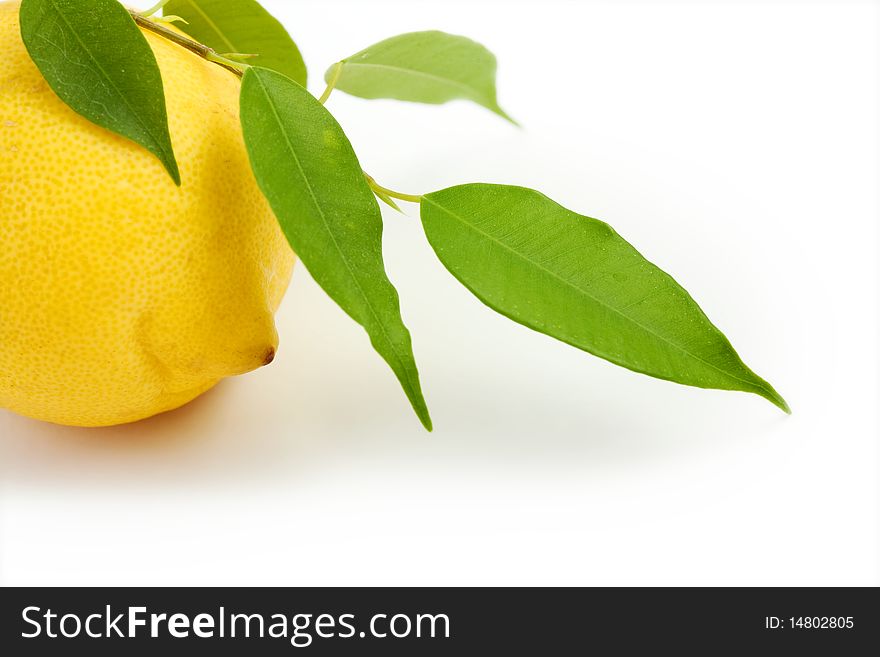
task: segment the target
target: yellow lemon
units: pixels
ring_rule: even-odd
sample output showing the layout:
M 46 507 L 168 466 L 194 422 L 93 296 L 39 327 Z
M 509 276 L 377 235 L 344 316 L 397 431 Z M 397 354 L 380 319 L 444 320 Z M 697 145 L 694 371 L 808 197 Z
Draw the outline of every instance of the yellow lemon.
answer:
M 238 110 L 239 81 L 233 74 L 151 33 L 145 33 L 162 72 L 172 140 L 183 182 L 178 189 L 157 159 L 143 148 L 81 118 L 56 97 L 30 59 L 19 35 L 18 2 L 0 3 L 0 406 L 28 416 L 62 424 L 96 426 L 129 422 L 181 406 L 227 377 L 250 371 L 272 361 L 278 343 L 273 317 L 288 284 L 295 259 L 253 177 L 241 134 Z

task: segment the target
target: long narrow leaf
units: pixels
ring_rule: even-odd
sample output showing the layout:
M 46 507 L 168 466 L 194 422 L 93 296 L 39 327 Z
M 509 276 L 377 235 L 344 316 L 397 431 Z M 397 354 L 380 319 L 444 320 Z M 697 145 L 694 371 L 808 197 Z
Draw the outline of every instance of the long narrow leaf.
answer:
M 674 279 L 651 263 L 604 222 L 571 212 L 535 190 L 504 185 L 468 184 L 428 194 L 422 199 L 421 214 L 428 240 L 445 266 L 484 303 L 515 321 L 629 369 L 663 379 L 697 387 L 746 391 L 760 395 L 788 413 L 788 405 L 772 386 L 752 372 L 739 357 L 726 337 L 713 325 L 694 300 Z
M 431 420 L 421 390 L 409 332 L 401 319 L 398 294 L 385 273 L 381 247 L 382 221 L 380 210 L 349 141 L 331 114 L 300 85 L 273 70 L 251 67 L 244 75 L 241 93 L 241 118 L 245 141 L 257 181 L 270 203 L 292 247 L 318 283 L 341 308 L 366 329 L 374 347 L 392 368 L 423 425 L 430 430 Z
M 20 9 L 20 25 L 23 41 L 31 57 L 54 92 L 75 111 L 87 119 L 143 146 L 160 160 L 177 185 L 181 183 L 169 133 L 163 85 L 157 62 L 150 46 L 126 9 L 117 0 L 23 0 Z

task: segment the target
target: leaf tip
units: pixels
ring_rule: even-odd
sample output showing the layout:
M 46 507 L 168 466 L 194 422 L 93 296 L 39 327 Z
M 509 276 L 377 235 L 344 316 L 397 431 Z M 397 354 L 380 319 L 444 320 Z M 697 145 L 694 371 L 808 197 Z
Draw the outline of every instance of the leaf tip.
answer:
M 491 110 L 514 126 L 521 129 L 524 126 L 520 123 L 512 117 L 498 105 L 495 105 Z
M 374 191 L 377 197 L 389 207 L 401 214 L 405 214 L 403 211 L 393 198 L 385 194 L 379 194 Z
M 761 396 L 788 415 L 792 414 L 791 408 L 782 396 L 768 383 L 764 382 L 764 385 L 759 393 Z
M 178 166 L 176 160 L 172 155 L 170 159 L 163 159 L 163 163 L 168 173 L 177 187 L 181 187 L 181 178 Z
M 428 407 L 420 387 L 417 382 L 415 389 L 408 387 L 405 388 L 405 392 L 412 406 L 412 407 L 423 427 L 429 432 L 433 432 L 433 424 Z
M 787 402 L 777 393 L 774 399 L 770 400 L 787 415 L 793 414 L 791 408 Z
M 425 430 L 430 433 L 433 432 L 433 423 L 429 413 L 426 407 L 425 408 L 416 412 Z

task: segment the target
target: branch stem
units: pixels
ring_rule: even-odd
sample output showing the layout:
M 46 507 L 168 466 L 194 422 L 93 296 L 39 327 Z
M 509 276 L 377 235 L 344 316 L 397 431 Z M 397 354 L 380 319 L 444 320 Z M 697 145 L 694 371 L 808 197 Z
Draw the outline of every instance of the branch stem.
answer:
M 385 187 L 376 182 L 374 178 L 365 172 L 364 174 L 370 187 L 374 190 L 386 195 L 392 198 L 418 204 L 421 202 L 422 196 L 398 192 Z
M 161 25 L 139 12 L 130 9 L 129 11 L 136 24 L 144 29 L 152 32 L 196 54 L 206 60 L 215 63 L 241 78 L 243 74 L 243 70 L 247 65 L 224 58 L 211 48 L 178 33 Z
M 137 25 L 162 37 L 184 48 L 206 60 L 214 63 L 228 70 L 240 78 L 248 65 L 228 58 L 218 53 L 213 49 L 178 33 L 152 20 L 143 13 L 129 9 L 130 13 Z M 421 200 L 421 195 L 407 194 L 390 189 L 381 185 L 371 176 L 365 172 L 363 173 L 371 189 L 394 199 L 419 204 Z M 319 100 L 323 105 L 327 101 L 337 83 L 342 71 L 342 61 L 334 65 L 332 75 L 327 87 Z M 156 11 L 158 8 L 149 11 Z

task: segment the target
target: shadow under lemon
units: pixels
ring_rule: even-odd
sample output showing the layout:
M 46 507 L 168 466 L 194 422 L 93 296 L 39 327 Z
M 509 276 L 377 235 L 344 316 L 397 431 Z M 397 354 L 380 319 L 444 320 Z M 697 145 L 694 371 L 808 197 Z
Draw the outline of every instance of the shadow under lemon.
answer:
M 244 394 L 250 382 L 237 377 L 225 380 L 182 407 L 132 423 L 107 427 L 87 428 L 58 425 L 20 416 L 8 411 L 0 411 L 0 475 L 4 481 L 92 483 L 105 481 L 116 484 L 146 483 L 160 479 L 181 483 L 254 475 L 254 470 L 264 472 L 285 462 L 291 473 L 295 473 L 296 455 L 308 440 L 294 430 L 279 432 L 263 430 L 256 417 L 250 422 L 247 415 L 267 414 L 269 409 L 242 402 L 254 400 L 255 394 Z M 246 432 L 248 424 L 254 429 Z

